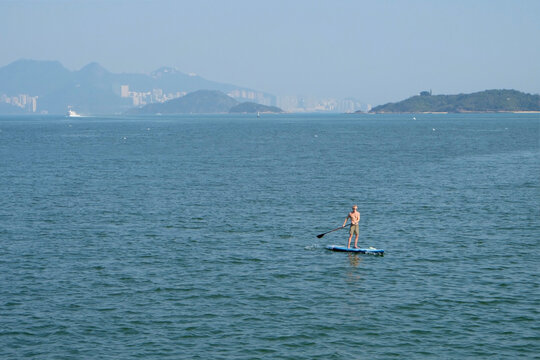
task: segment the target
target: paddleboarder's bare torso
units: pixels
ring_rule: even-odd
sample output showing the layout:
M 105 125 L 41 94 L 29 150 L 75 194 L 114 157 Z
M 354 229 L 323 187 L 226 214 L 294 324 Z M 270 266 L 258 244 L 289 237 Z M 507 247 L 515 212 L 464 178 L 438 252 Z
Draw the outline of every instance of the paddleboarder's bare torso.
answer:
M 357 248 L 357 244 L 359 235 L 359 226 L 358 226 L 360 219 L 360 214 L 357 210 L 357 205 L 353 205 L 351 213 L 350 211 L 343 224 L 343 228 L 350 218 L 351 222 L 350 235 L 348 241 L 348 248 L 350 248 L 350 245 L 353 234 L 355 234 L 355 240 L 354 247 Z

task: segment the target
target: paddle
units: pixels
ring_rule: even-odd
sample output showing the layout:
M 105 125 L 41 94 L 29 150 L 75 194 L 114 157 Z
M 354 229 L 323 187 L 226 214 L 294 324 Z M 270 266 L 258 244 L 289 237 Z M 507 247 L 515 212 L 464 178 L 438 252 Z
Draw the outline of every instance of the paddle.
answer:
M 346 226 L 350 226 L 350 224 L 349 224 L 342 226 L 324 233 L 317 235 L 317 238 L 321 238 L 325 235 L 332 232 L 345 228 Z

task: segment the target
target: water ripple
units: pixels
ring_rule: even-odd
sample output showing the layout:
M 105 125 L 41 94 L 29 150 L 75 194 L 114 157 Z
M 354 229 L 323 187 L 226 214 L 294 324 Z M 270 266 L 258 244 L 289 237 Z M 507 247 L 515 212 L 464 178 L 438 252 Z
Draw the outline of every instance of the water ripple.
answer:
M 0 187 L 0 330 L 0 358 L 171 359 L 240 359 L 533 358 L 540 352 L 538 250 L 540 240 L 538 119 L 530 116 L 496 115 L 492 118 L 472 115 L 427 116 L 412 123 L 399 116 L 372 117 L 287 115 L 257 122 L 240 117 L 187 117 L 83 119 L 67 127 L 64 119 L 22 120 L 0 118 L 2 129 Z M 327 243 L 346 244 L 347 231 L 337 231 L 317 240 L 316 235 L 339 226 L 352 202 L 358 204 L 362 213 L 360 245 L 386 249 L 384 258 L 326 251 Z M 358 154 L 354 161 L 348 161 L 345 154 Z

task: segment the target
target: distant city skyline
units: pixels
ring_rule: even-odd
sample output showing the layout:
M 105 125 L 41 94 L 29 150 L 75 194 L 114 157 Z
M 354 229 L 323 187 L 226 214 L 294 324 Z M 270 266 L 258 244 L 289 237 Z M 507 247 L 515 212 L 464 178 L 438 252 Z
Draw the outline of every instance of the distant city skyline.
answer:
M 381 104 L 400 100 L 431 88 L 434 94 L 468 93 L 488 89 L 514 89 L 530 93 L 540 93 L 540 48 L 536 44 L 540 35 L 540 1 L 530 0 L 507 1 L 499 0 L 485 0 L 438 2 L 425 0 L 397 1 L 290 1 L 279 0 L 254 2 L 245 0 L 218 1 L 126 0 L 109 1 L 101 0 L 54 0 L 43 2 L 32 0 L 0 1 L 0 32 L 8 35 L 1 38 L 0 67 L 19 59 L 57 60 L 71 70 L 77 70 L 94 60 L 112 72 L 148 73 L 163 66 L 175 67 L 185 73 L 196 73 L 205 78 L 273 94 L 281 98 L 356 99 L 364 104 Z
M 276 106 L 287 112 L 333 112 L 350 113 L 360 110 L 368 111 L 371 106 L 354 99 L 324 98 L 312 96 L 279 96 L 235 85 L 216 82 L 201 77 L 195 74 L 186 74 L 172 68 L 162 67 L 149 75 L 140 73 L 112 73 L 95 61 L 76 71 L 71 71 L 63 66 L 59 61 L 49 61 L 21 59 L 0 68 L 0 112 L 9 113 L 36 113 L 45 114 L 62 112 L 66 109 L 83 111 L 87 114 L 99 112 L 120 113 L 132 107 L 142 107 L 147 105 L 166 102 L 200 90 L 216 90 L 240 103 L 245 102 L 255 103 L 271 107 Z

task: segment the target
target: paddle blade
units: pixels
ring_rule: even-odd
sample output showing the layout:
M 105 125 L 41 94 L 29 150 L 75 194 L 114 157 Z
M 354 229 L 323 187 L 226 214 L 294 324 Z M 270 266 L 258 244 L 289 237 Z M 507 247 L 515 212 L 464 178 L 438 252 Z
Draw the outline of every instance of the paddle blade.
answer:
M 317 235 L 317 238 L 322 238 L 325 234 L 324 233 L 322 234 Z

